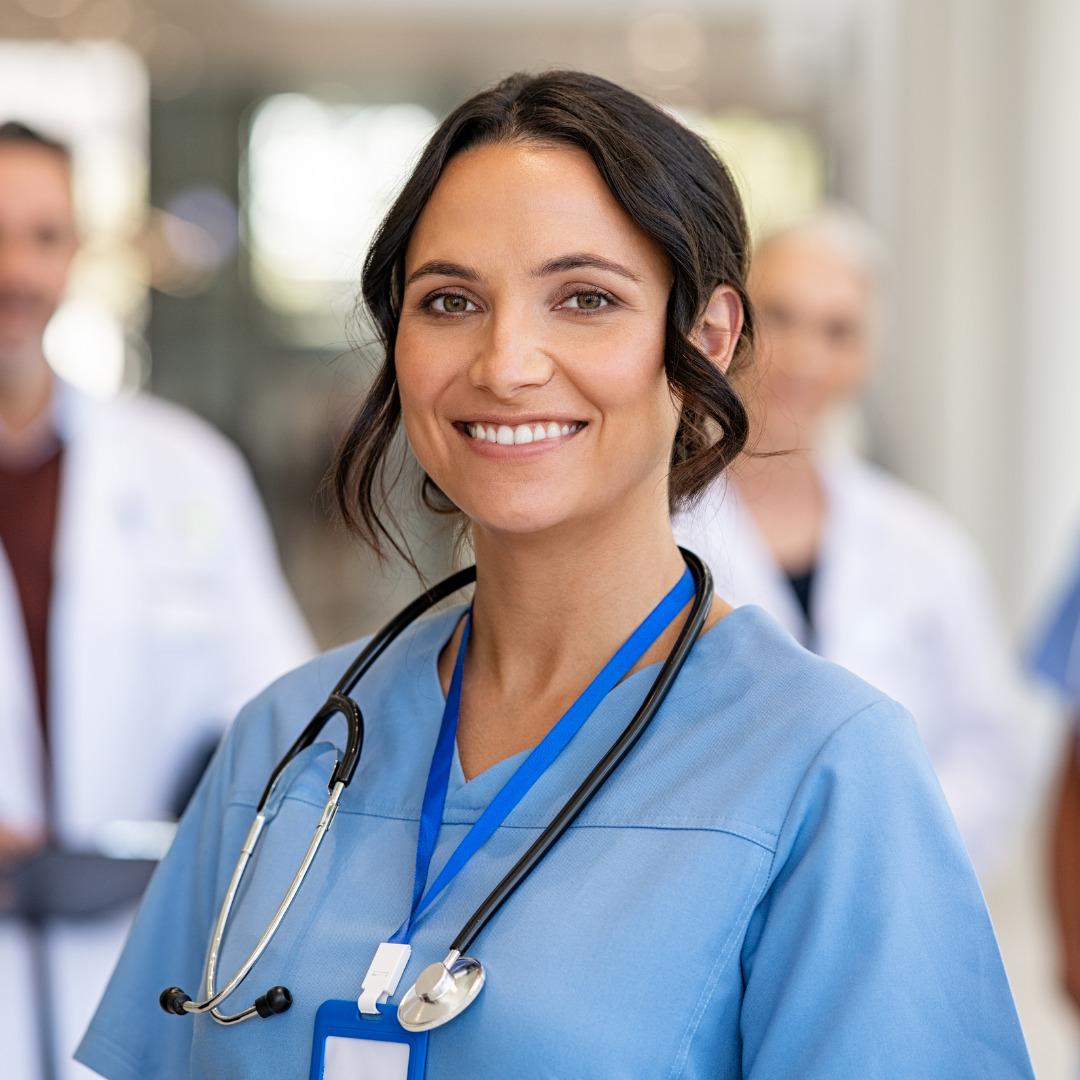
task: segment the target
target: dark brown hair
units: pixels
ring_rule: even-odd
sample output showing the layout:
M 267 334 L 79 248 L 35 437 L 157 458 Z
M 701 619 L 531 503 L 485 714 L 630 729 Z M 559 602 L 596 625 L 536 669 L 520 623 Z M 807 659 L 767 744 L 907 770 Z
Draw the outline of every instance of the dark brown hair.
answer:
M 732 374 L 746 363 L 752 349 L 752 320 L 745 285 L 749 256 L 748 234 L 740 199 L 727 169 L 700 137 L 646 100 L 600 77 L 573 71 L 554 71 L 535 76 L 517 74 L 470 98 L 450 114 L 430 140 L 406 184 L 377 231 L 363 268 L 362 296 L 386 356 L 337 454 L 329 479 L 345 523 L 380 554 L 385 540 L 407 557 L 388 511 L 387 496 L 400 471 L 387 465 L 402 416 L 393 354 L 403 294 L 405 252 L 410 236 L 449 159 L 472 147 L 515 141 L 578 147 L 587 152 L 623 210 L 666 253 L 674 278 L 669 299 L 664 363 L 669 383 L 681 404 L 681 418 L 672 452 L 669 488 L 672 509 L 691 503 L 740 454 L 748 435 L 747 413 L 729 381 L 691 339 L 717 284 L 731 285 L 742 299 L 747 319 L 732 362 Z M 456 509 L 425 475 L 421 494 L 426 506 L 442 513 Z

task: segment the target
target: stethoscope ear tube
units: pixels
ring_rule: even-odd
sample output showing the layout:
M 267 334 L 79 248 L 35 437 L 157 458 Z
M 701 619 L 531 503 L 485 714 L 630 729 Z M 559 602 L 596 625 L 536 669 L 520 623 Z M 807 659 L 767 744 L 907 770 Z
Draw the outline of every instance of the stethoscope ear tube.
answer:
M 304 750 L 311 745 L 333 715 L 341 714 L 347 722 L 347 738 L 345 751 L 335 765 L 328 782 L 328 791 L 332 791 L 336 783 L 341 781 L 346 787 L 351 780 L 359 760 L 364 738 L 364 723 L 361 711 L 355 700 L 333 691 L 306 727 L 274 769 L 263 791 L 256 808 L 258 815 L 264 811 L 277 783 L 288 765 Z
M 364 736 L 364 724 L 361 710 L 354 700 L 338 693 L 332 693 L 320 711 L 320 715 L 326 720 L 338 712 L 345 717 L 348 725 L 348 733 L 345 751 L 332 772 L 328 784 L 328 790 L 332 790 L 335 784 L 341 782 L 345 787 L 350 783 L 358 763 L 362 749 Z
M 374 636 L 341 677 L 332 693 L 348 696 L 359 680 L 400 633 L 433 606 L 476 580 L 476 566 L 471 566 L 434 585 L 415 599 Z
M 351 781 L 361 755 L 364 733 L 362 712 L 357 704 L 349 695 L 359 680 L 404 629 L 437 603 L 476 580 L 476 567 L 471 566 L 432 586 L 413 601 L 376 634 L 348 667 L 325 702 L 274 769 L 263 791 L 256 812 L 261 812 L 267 804 L 278 780 L 288 765 L 295 757 L 312 744 L 330 718 L 339 713 L 345 717 L 348 725 L 348 733 L 345 751 L 327 783 L 330 791 L 339 780 L 347 787 Z
M 713 580 L 708 567 L 691 551 L 680 549 L 695 581 L 695 597 L 689 614 L 669 655 L 637 712 L 619 737 L 536 840 L 471 916 L 451 945 L 451 953 L 465 954 L 472 943 L 490 920 L 566 831 L 634 747 L 649 725 L 665 699 L 702 630 L 713 600 Z

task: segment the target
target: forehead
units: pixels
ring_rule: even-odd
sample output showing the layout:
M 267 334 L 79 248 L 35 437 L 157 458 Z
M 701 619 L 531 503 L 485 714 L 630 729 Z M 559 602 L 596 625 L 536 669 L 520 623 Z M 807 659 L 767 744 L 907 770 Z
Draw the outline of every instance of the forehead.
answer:
M 70 215 L 72 210 L 70 167 L 62 155 L 46 147 L 42 147 L 0 143 L 0 208 L 9 213 L 21 210 L 28 212 L 46 212 Z
M 468 258 L 474 263 L 495 262 L 531 267 L 545 259 L 572 250 L 594 251 L 633 262 L 644 272 L 667 275 L 667 260 L 660 246 L 630 218 L 605 183 L 590 156 L 580 148 L 511 142 L 473 148 L 451 158 L 418 219 L 406 253 L 406 269 L 432 258 Z
M 868 305 L 870 298 L 870 282 L 867 274 L 842 255 L 823 244 L 790 239 L 779 239 L 760 247 L 753 257 L 749 286 L 758 303 L 781 302 L 795 306 L 843 308 L 860 312 Z

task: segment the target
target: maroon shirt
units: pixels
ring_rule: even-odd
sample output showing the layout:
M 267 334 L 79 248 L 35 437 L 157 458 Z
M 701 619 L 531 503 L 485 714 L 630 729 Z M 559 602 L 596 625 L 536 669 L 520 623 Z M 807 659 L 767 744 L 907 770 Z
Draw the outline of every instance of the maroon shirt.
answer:
M 49 613 L 53 581 L 53 552 L 59 496 L 62 449 L 57 447 L 45 459 L 24 466 L 0 461 L 0 540 L 11 566 L 24 617 L 39 706 L 39 715 L 46 754 L 48 750 L 48 669 L 47 656 Z

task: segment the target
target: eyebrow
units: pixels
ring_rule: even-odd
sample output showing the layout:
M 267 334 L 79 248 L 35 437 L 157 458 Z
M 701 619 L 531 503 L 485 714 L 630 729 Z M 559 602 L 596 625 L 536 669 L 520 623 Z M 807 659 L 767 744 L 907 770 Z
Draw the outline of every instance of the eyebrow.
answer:
M 598 255 L 586 252 L 568 254 L 548 261 L 541 265 L 535 273 L 538 278 L 575 269 L 584 268 L 598 269 L 610 272 L 634 282 L 640 283 L 642 279 L 627 267 Z
M 638 283 L 642 280 L 637 274 L 621 264 L 592 253 L 583 252 L 568 254 L 549 260 L 541 265 L 533 274 L 537 277 L 544 277 L 574 269 L 587 268 L 604 270 Z M 405 283 L 407 287 L 419 279 L 428 276 L 456 277 L 467 281 L 476 282 L 480 281 L 480 274 L 475 270 L 464 265 L 442 260 L 431 260 L 421 265 L 409 275 Z
M 481 280 L 478 272 L 466 266 L 448 261 L 433 260 L 423 264 L 411 273 L 405 283 L 406 287 L 425 276 L 440 276 L 455 277 L 474 282 Z

